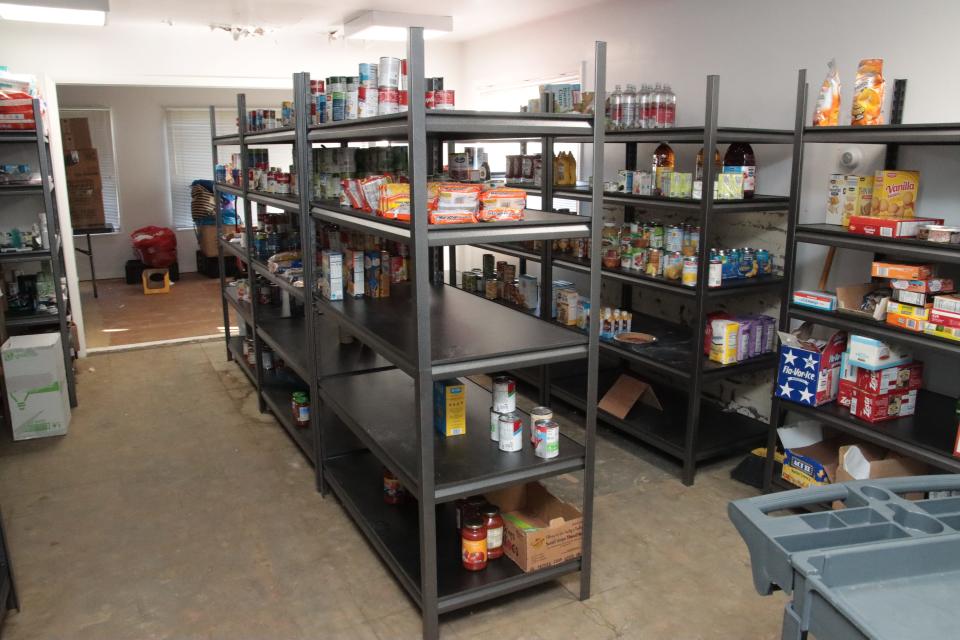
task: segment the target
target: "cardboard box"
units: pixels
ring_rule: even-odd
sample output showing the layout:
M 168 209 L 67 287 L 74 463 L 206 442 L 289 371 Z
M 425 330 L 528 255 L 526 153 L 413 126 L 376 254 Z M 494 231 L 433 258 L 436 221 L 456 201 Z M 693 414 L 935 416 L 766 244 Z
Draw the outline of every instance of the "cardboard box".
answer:
M 888 301 L 887 308 L 886 323 L 892 326 L 905 330 L 916 332 L 922 332 L 925 326 L 932 305 L 920 306 L 892 301 Z M 894 293 L 906 293 L 912 296 L 921 296 L 925 298 L 927 294 L 921 294 L 899 290 L 895 290 Z
M 364 295 L 375 298 L 389 297 L 390 293 L 390 287 L 389 266 L 385 271 L 382 267 L 382 253 L 376 250 L 364 252 Z
M 943 326 L 927 321 L 923 330 L 925 334 L 949 340 L 960 341 L 960 329 Z
M 61 340 L 59 333 L 11 336 L 1 348 L 6 386 L 6 396 L 14 440 L 18 441 L 67 434 L 71 415 Z
M 793 293 L 792 303 L 800 306 L 827 311 L 834 311 L 837 307 L 837 299 L 836 295 L 826 292 L 807 290 L 798 290 Z
M 741 323 L 731 319 L 718 319 L 711 322 L 712 335 L 709 359 L 722 364 L 729 364 L 737 362 L 740 339 Z
M 506 556 L 512 560 L 526 573 L 571 561 L 581 556 L 583 515 L 576 507 L 553 496 L 538 481 L 505 489 L 485 495 L 488 501 L 500 507 L 504 525 L 503 545 Z
M 196 228 L 198 241 L 198 246 L 201 253 L 204 257 L 218 257 L 217 226 L 215 225 L 201 225 Z
M 848 348 L 849 359 L 850 363 L 858 367 L 867 369 L 871 371 L 899 365 L 909 364 L 912 360 L 912 352 L 898 345 L 892 345 L 879 340 L 856 334 L 851 334 L 849 339 Z
M 557 322 L 569 326 L 574 326 L 578 324 L 578 317 L 579 295 L 575 289 L 564 289 L 556 293 L 557 307 Z
M 841 331 L 833 334 L 826 340 L 815 340 L 811 338 L 812 325 L 804 324 L 794 333 L 778 332 L 781 340 L 780 360 L 778 366 L 776 395 L 783 399 L 810 406 L 818 406 L 835 400 L 838 393 L 840 368 L 843 353 L 846 347 L 846 333 Z
M 856 367 L 856 377 L 855 386 L 868 392 L 880 395 L 888 394 L 899 390 L 918 390 L 922 387 L 923 365 L 920 361 L 909 364 L 890 367 L 874 371 Z
M 924 306 L 918 306 L 914 303 L 910 302 L 903 302 L 889 301 L 887 305 L 887 313 L 897 314 L 911 317 L 926 320 L 932 307 L 932 304 L 927 304 Z M 923 296 L 924 294 L 915 294 Z
M 841 446 L 838 453 L 838 464 L 835 475 L 835 482 L 839 483 L 857 480 L 865 480 L 907 476 L 924 475 L 929 472 L 927 465 L 914 459 L 906 458 L 873 445 L 860 443 L 862 444 Z M 924 497 L 922 493 L 910 493 L 903 496 L 909 500 L 918 500 Z M 840 509 L 846 506 L 841 500 L 833 503 L 833 509 Z
M 811 421 L 804 421 L 796 424 L 778 428 L 778 435 L 785 451 L 781 476 L 783 480 L 802 488 L 829 484 L 836 475 L 839 448 L 844 442 L 838 438 L 824 439 L 820 425 Z
M 901 289 L 893 289 L 892 300 L 896 302 L 919 307 L 923 307 L 932 302 L 932 298 L 931 294 L 923 293 Z M 908 316 L 909 312 L 897 311 L 893 311 L 896 313 L 901 313 Z M 890 305 L 887 312 L 891 311 Z
M 605 393 L 598 403 L 598 408 L 622 420 L 626 418 L 633 407 L 638 401 L 642 404 L 660 411 L 664 410 L 653 389 L 649 384 L 632 376 L 621 374 L 610 389 Z
M 922 318 L 918 318 L 913 316 L 888 312 L 886 316 L 886 323 L 899 329 L 914 332 L 921 332 L 925 329 L 926 319 Z
M 852 399 L 853 391 L 856 385 L 859 370 L 856 366 L 851 364 L 847 353 L 844 352 L 841 358 L 841 365 L 840 369 L 837 402 L 842 406 L 849 407 Z
M 924 224 L 943 225 L 943 219 L 927 218 L 887 218 L 868 216 L 850 216 L 848 228 L 850 232 L 858 235 L 875 236 L 891 238 L 905 238 L 916 237 L 919 226 Z
M 852 216 L 865 215 L 869 212 L 873 188 L 874 176 L 864 176 L 833 174 L 830 179 L 826 223 L 840 225 L 847 227 Z
M 838 387 L 837 403 L 842 406 L 849 408 L 851 405 L 856 384 L 848 380 L 840 379 Z
M 898 170 L 881 170 L 874 173 L 873 195 L 870 210 L 871 215 L 882 217 L 905 218 L 915 218 L 915 209 L 918 196 L 920 175 L 918 171 Z
M 941 326 L 953 329 L 960 329 L 960 313 L 940 310 L 936 309 L 932 309 L 929 314 L 928 321 L 934 325 Z
M 878 284 L 870 283 L 863 284 L 838 286 L 836 292 L 837 308 L 844 313 L 868 318 L 882 322 L 887 312 L 888 297 L 882 297 L 872 311 L 865 311 L 860 308 L 865 297 L 880 288 Z
M 960 296 L 956 295 L 939 295 L 934 297 L 933 302 L 933 309 L 940 311 L 944 311 L 954 313 L 960 313 Z
M 922 280 L 929 279 L 933 273 L 932 265 L 920 264 L 896 263 L 889 263 L 876 261 L 872 263 L 871 276 L 876 277 L 895 279 L 916 280 Z
M 78 199 L 70 198 L 69 203 L 71 224 L 74 229 L 78 229 L 83 227 L 102 226 L 105 224 L 105 212 L 102 199 L 90 199 L 82 198 Z
M 72 177 L 93 176 L 100 176 L 100 168 L 97 150 L 90 148 L 84 149 L 74 149 L 65 151 L 65 165 L 68 182 Z
M 436 430 L 444 437 L 466 435 L 466 387 L 460 380 L 455 379 L 434 381 L 434 421 Z
M 346 288 L 346 295 L 357 298 L 365 295 L 364 252 L 359 250 L 345 249 L 343 259 L 343 271 L 345 272 Z
M 528 309 L 537 309 L 539 301 L 539 286 L 537 277 L 527 274 L 520 274 L 518 287 L 522 304 Z
M 60 118 L 60 124 L 61 136 L 64 149 L 68 150 L 83 149 L 88 149 L 93 147 L 89 127 L 89 123 L 87 118 Z
M 893 289 L 911 291 L 921 293 L 949 293 L 954 291 L 954 283 L 952 279 L 948 278 L 933 278 L 925 280 L 895 279 L 890 280 L 890 285 Z
M 900 389 L 886 394 L 872 393 L 864 389 L 854 388 L 850 406 L 850 413 L 859 419 L 874 423 L 913 415 L 916 407 L 917 390 Z

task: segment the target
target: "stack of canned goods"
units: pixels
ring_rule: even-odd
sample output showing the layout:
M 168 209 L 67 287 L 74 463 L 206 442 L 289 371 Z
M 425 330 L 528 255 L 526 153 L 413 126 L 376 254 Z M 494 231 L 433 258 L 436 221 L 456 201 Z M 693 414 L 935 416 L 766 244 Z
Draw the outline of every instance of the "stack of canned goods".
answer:
M 284 171 L 278 167 L 270 167 L 269 162 L 268 149 L 248 149 L 247 163 L 248 171 L 248 189 L 281 195 L 289 195 L 298 193 L 295 168 L 290 165 L 290 171 Z
M 656 221 L 645 223 L 630 222 L 618 227 L 614 222 L 604 221 L 602 265 L 607 268 L 635 271 L 650 277 L 662 277 L 668 280 L 679 281 L 686 286 L 696 287 L 698 265 L 697 255 L 700 241 L 700 227 L 688 224 L 665 225 Z
M 746 278 L 761 277 L 772 275 L 774 271 L 772 256 L 768 250 L 745 247 L 732 249 L 711 249 L 709 261 L 708 286 L 712 288 L 722 287 L 724 281 Z
M 498 448 L 505 452 L 518 452 L 523 450 L 523 421 L 516 409 L 516 384 L 514 380 L 505 376 L 498 376 L 493 380 L 493 404 L 490 411 L 490 434 L 491 440 L 498 442 Z M 548 459 L 559 455 L 559 426 L 553 419 L 553 411 L 546 407 L 537 407 L 531 410 L 531 443 L 537 457 Z
M 601 318 L 600 339 L 611 340 L 622 333 L 630 332 L 632 328 L 632 313 L 621 309 L 612 309 L 608 307 L 601 308 Z
M 248 110 L 246 121 L 246 131 L 249 133 L 266 131 L 284 127 L 291 127 L 294 123 L 294 113 L 292 101 L 283 101 L 280 111 L 273 109 L 256 109 Z
M 406 147 L 377 147 L 365 149 L 351 147 L 312 149 L 313 189 L 318 199 L 340 199 L 343 192 L 341 180 L 353 178 L 357 179 L 380 175 L 388 175 L 399 178 L 407 175 L 408 159 Z

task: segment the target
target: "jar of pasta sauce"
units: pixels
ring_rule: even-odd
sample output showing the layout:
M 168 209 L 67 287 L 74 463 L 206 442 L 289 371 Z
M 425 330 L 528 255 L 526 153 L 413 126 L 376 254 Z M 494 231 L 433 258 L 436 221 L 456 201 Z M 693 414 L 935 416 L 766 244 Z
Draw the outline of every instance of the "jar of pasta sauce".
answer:
M 292 394 L 291 406 L 293 418 L 297 427 L 302 428 L 310 427 L 310 407 L 309 398 L 306 392 L 297 391 Z
M 487 550 L 487 530 L 482 516 L 470 514 L 463 521 L 461 531 L 461 558 L 464 569 L 471 571 L 479 571 L 486 568 L 488 559 Z
M 504 523 L 500 514 L 500 509 L 495 505 L 487 503 L 480 510 L 480 514 L 483 519 L 487 534 L 487 556 L 489 560 L 500 558 L 503 554 L 503 537 Z
M 383 491 L 384 503 L 392 505 L 396 505 L 402 502 L 404 495 L 404 490 L 399 480 L 388 469 L 384 468 L 383 477 Z

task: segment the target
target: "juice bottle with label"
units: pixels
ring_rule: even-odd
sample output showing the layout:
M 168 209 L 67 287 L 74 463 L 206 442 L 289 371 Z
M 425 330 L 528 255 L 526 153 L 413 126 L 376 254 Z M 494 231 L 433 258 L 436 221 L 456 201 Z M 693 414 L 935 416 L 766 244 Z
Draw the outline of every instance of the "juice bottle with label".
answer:
M 724 157 L 723 168 L 723 173 L 741 173 L 743 177 L 743 186 L 744 198 L 752 198 L 755 192 L 756 178 L 756 162 L 754 153 L 750 144 L 737 142 L 730 145 Z
M 654 182 L 653 189 L 654 195 L 662 195 L 660 187 L 661 185 L 661 175 L 666 171 L 672 171 L 675 166 L 675 154 L 671 147 L 665 143 L 661 143 L 654 151 L 652 159 L 652 171 L 654 175 Z
M 702 146 L 696 157 L 695 174 L 694 180 L 703 181 L 704 157 L 704 150 Z M 714 149 L 714 157 L 715 173 L 719 173 L 722 167 L 721 157 L 717 148 Z

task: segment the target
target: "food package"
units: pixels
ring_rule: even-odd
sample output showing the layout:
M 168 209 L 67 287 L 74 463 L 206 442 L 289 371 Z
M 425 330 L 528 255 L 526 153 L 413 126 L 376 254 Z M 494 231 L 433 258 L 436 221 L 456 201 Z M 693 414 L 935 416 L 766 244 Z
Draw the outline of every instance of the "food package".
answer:
M 821 87 L 819 97 L 815 109 L 813 121 L 813 126 L 837 126 L 839 122 L 840 98 L 840 80 L 835 59 L 831 59 L 828 63 L 828 73 Z
M 365 210 L 366 204 L 359 180 L 353 179 L 343 179 L 340 181 L 341 187 L 341 196 L 340 194 L 341 205 L 350 207 L 359 210 Z
M 360 180 L 360 187 L 363 195 L 364 203 L 363 209 L 368 212 L 372 213 L 379 210 L 380 187 L 390 182 L 389 176 L 377 175 Z
M 881 111 L 884 97 L 885 83 L 882 73 L 883 59 L 865 59 L 860 61 L 855 82 L 851 116 L 851 126 L 866 126 L 883 124 Z
M 829 186 L 829 194 L 827 208 L 826 223 L 848 227 L 851 216 L 867 215 L 870 210 L 874 181 L 874 176 L 864 176 L 833 174 L 830 179 Z
M 8 87 L 0 87 L 0 130 L 34 130 L 36 126 L 34 116 L 32 98 L 29 93 Z
M 875 172 L 872 197 L 869 215 L 877 217 L 914 218 L 919 186 L 919 172 L 903 170 L 883 170 Z
M 407 183 L 385 183 L 380 185 L 379 190 L 379 200 L 377 212 L 377 216 L 406 222 L 410 222 L 410 185 Z
M 487 189 L 481 193 L 480 201 L 479 221 L 484 222 L 511 220 L 523 220 L 526 204 L 526 193 L 524 189 L 504 188 Z
M 431 199 L 431 203 L 435 203 L 429 211 L 429 224 L 452 224 L 473 223 L 477 222 L 481 185 L 477 184 L 443 183 L 437 183 L 437 195 L 435 200 Z

